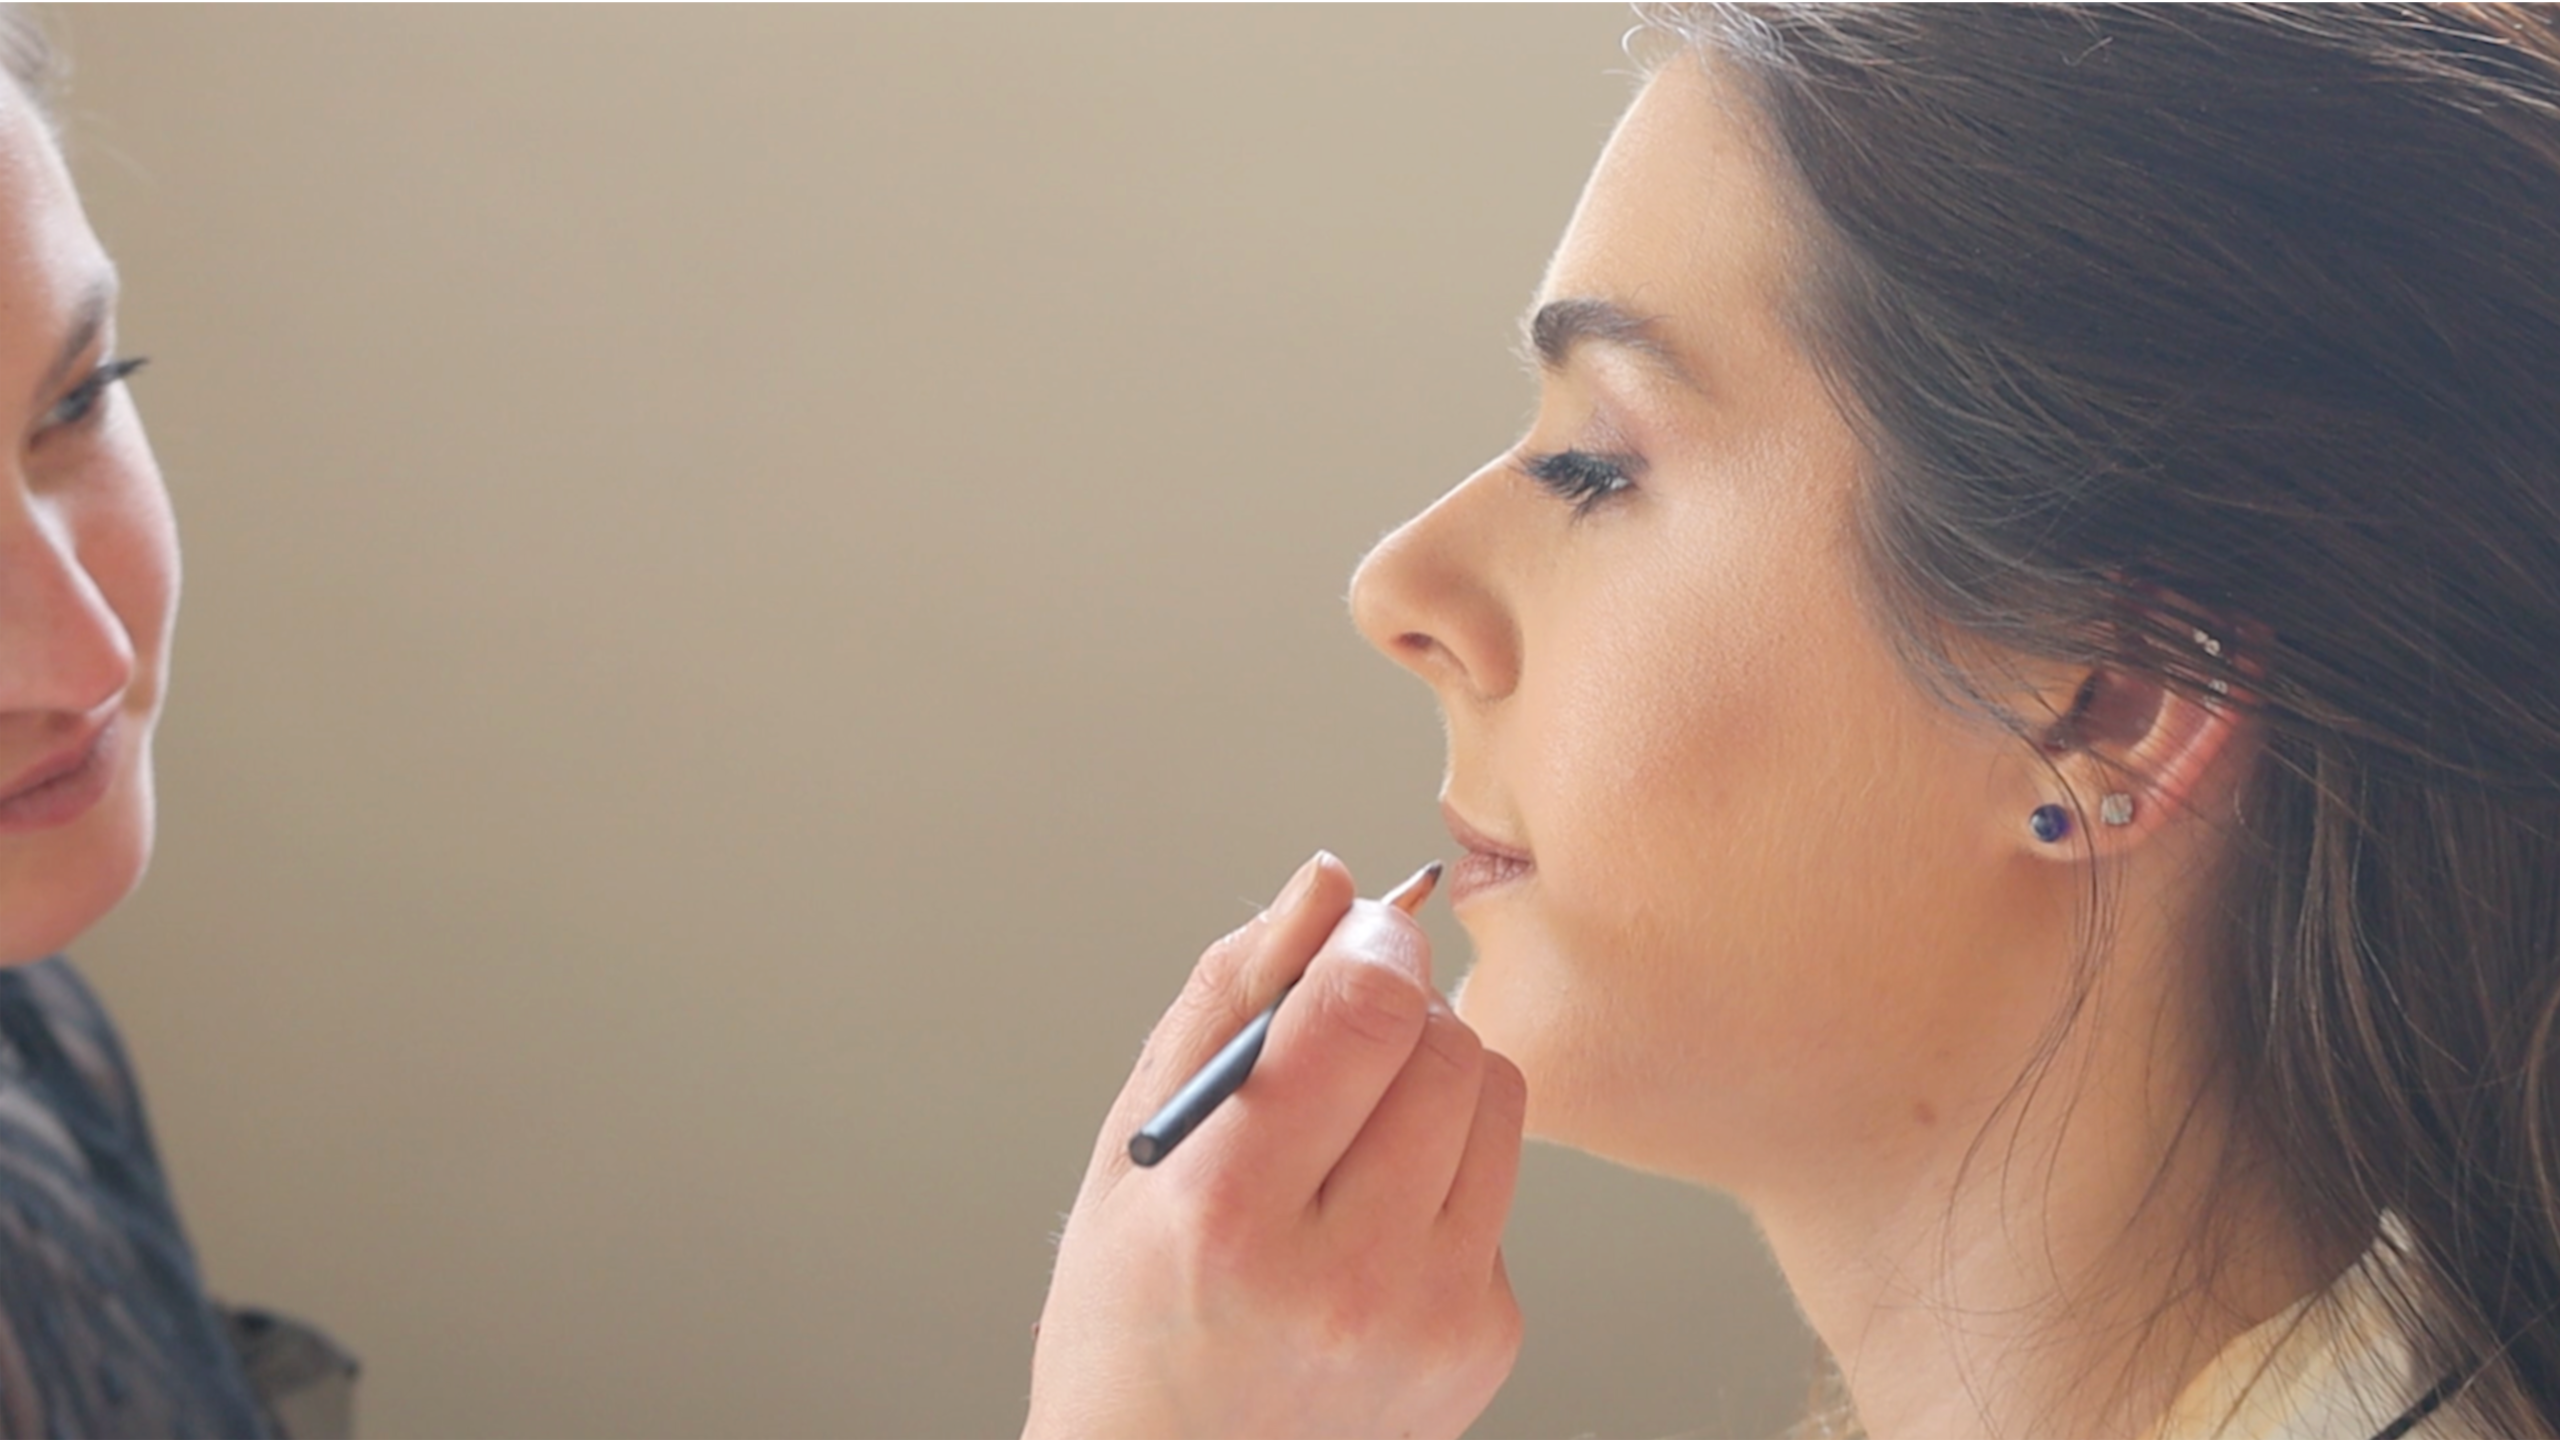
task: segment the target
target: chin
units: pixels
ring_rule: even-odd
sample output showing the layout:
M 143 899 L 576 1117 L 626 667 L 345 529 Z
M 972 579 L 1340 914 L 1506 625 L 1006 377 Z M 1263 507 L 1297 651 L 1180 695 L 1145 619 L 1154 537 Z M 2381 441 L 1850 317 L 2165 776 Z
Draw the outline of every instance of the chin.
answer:
M 131 893 L 147 870 L 154 828 L 153 788 L 148 763 L 131 764 L 93 810 L 54 830 L 0 837 L 0 967 L 27 964 L 61 952 Z
M 1453 1006 L 1488 1048 L 1514 1061 L 1527 1083 L 1526 1131 L 1531 1138 L 1570 1147 L 1631 1168 L 1708 1185 L 1722 1184 L 1723 1166 L 1705 1163 L 1714 1137 L 1700 1133 L 1699 1116 L 1673 1100 L 1659 1058 L 1630 1047 L 1630 1039 L 1641 1034 L 1644 1017 L 1611 1013 L 1607 1001 L 1581 998 L 1571 977 L 1526 962 L 1535 957 L 1495 955 L 1478 959 L 1452 995 Z
M 1523 996 L 1510 971 L 1478 960 L 1456 986 L 1450 998 L 1455 1011 L 1479 1036 L 1486 1048 L 1511 1060 L 1520 1069 L 1527 1084 L 1526 1132 L 1533 1138 L 1587 1149 L 1594 1148 L 1581 1136 L 1586 1127 L 1577 1124 L 1575 1097 L 1589 1085 L 1589 1066 L 1574 1063 L 1565 1010 L 1570 1008 L 1560 993 L 1551 993 L 1543 1005 Z

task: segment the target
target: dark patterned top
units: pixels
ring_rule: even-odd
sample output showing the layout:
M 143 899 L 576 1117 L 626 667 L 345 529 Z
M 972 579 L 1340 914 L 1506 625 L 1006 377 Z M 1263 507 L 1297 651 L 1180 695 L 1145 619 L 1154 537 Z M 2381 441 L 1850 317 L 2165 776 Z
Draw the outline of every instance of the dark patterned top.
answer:
M 10 1436 L 267 1436 L 276 1432 L 233 1339 L 238 1324 L 209 1300 L 161 1170 L 134 1077 L 112 1023 L 84 980 L 60 957 L 0 971 L 0 1432 Z

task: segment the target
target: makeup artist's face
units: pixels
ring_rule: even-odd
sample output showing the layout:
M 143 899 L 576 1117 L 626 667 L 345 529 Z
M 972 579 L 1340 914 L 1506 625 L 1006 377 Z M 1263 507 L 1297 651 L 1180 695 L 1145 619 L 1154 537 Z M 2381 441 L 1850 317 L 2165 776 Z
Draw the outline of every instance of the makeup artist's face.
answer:
M 1458 822 L 1529 863 L 1463 859 L 1452 876 L 1458 914 L 1476 945 L 1461 1012 L 1529 1078 L 1533 1132 L 1746 1192 L 1832 1146 L 1891 1142 L 2018 1073 L 2018 1054 L 1974 1055 L 1968 1036 L 2024 1033 L 2052 1012 L 2047 977 L 2009 970 L 2001 933 L 2046 886 L 2022 884 L 2025 804 L 2015 743 L 1958 721 L 1915 688 L 1860 605 L 1852 502 L 1862 474 L 1860 450 L 1780 313 L 1795 271 L 1785 197 L 1740 101 L 1684 60 L 1652 80 L 1605 151 L 1538 296 L 1551 330 L 1539 408 L 1529 435 L 1379 545 L 1354 581 L 1354 615 L 1368 639 L 1431 683 L 1448 721 L 1446 805 Z
M 164 688 L 178 577 L 174 529 L 164 489 L 137 416 L 114 372 L 114 272 L 84 216 L 57 149 L 37 114 L 14 86 L 0 81 L 0 751 L 0 964 L 43 958 L 99 918 L 132 888 L 148 858 L 152 829 L 151 737 Z

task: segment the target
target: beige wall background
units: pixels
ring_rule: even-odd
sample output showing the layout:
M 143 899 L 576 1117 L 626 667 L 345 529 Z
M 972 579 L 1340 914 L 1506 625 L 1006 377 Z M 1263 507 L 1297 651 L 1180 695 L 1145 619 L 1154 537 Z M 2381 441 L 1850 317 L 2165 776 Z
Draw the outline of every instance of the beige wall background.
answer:
M 127 347 L 156 361 L 137 388 L 182 512 L 189 576 L 175 693 L 162 741 L 163 846 L 148 886 L 79 951 L 129 1029 L 186 1212 L 217 1290 L 321 1317 L 365 1355 L 362 1423 L 372 1435 L 1000 1435 L 1016 1428 L 1051 1241 L 1102 1109 L 1192 958 L 1322 844 L 1380 888 L 1447 846 L 1432 809 L 1441 742 L 1427 692 L 1357 642 L 1341 596 L 1363 546 L 1511 439 L 1530 401 L 1511 329 L 1629 82 L 1619 7 L 1554 9 L 78 9 L 54 17 L 75 58 L 69 129 L 92 216 L 125 267 Z M 1532 1154 L 1508 1246 L 1531 1334 L 1480 1435 L 1768 1434 L 1805 1394 L 1809 1349 L 1744 1219 L 1721 1199 L 1546 1149 Z M 1444 973 L 1464 963 L 1464 937 L 1435 909 Z

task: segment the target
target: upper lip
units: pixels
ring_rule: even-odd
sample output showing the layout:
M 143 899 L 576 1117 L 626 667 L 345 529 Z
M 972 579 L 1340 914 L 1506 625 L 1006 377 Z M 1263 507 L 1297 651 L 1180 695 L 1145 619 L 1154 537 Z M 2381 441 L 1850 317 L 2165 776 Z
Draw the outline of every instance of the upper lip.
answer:
M 1465 850 L 1528 864 L 1531 858 L 1526 848 L 1493 839 L 1468 822 L 1451 803 L 1444 801 L 1441 806 L 1443 819 L 1454 841 Z
M 0 787 L 0 802 L 15 798 L 78 769 L 96 748 L 112 720 L 110 716 L 91 725 L 75 740 L 24 770 L 4 787 Z

